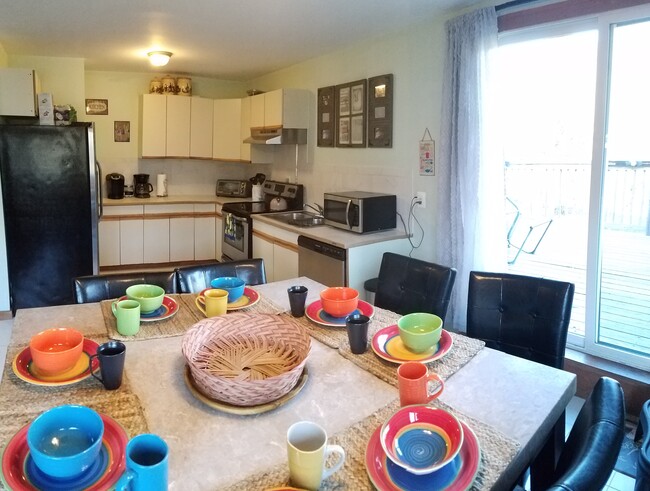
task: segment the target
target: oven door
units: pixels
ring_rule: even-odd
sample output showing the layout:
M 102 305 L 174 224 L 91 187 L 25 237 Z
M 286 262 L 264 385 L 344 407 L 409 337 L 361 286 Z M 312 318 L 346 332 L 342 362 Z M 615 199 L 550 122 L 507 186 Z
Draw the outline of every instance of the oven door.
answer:
M 249 259 L 251 250 L 251 238 L 250 219 L 246 217 L 241 217 L 228 212 L 223 212 L 223 235 L 222 252 L 225 259 L 236 260 Z

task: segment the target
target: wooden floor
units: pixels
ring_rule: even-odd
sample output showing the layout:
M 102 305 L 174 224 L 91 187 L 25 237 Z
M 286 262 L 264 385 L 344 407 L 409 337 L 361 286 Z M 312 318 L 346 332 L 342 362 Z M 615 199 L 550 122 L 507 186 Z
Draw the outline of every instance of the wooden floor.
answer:
M 600 319 L 599 342 L 625 348 L 639 354 L 650 355 L 650 236 L 639 233 L 607 231 L 603 243 L 602 283 L 600 302 Z M 585 331 L 586 253 L 586 243 L 575 237 L 587 235 L 576 232 L 575 223 L 555 219 L 534 255 L 520 254 L 515 264 L 510 266 L 510 272 L 573 282 L 576 286 L 570 331 L 583 336 Z

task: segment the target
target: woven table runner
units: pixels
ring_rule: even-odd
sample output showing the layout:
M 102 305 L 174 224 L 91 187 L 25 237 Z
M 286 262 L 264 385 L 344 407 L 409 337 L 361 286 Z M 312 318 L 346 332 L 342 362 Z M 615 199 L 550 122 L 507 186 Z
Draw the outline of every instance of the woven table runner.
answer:
M 149 432 L 143 409 L 138 396 L 133 392 L 126 371 L 121 386 L 116 390 L 106 390 L 101 383 L 93 377 L 89 377 L 74 384 L 62 386 L 41 386 L 28 383 L 18 378 L 12 370 L 12 362 L 15 356 L 27 346 L 25 345 L 10 346 L 7 354 L 2 381 L 0 387 L 0 449 L 4 448 L 15 434 L 24 426 L 32 421 L 42 412 L 55 406 L 67 404 L 78 404 L 87 406 L 114 419 L 123 427 L 130 438 L 138 434 Z M 105 337 L 93 339 L 100 344 L 108 340 Z
M 375 489 L 366 472 L 365 457 L 366 448 L 371 435 L 383 423 L 399 408 L 399 401 L 394 401 L 366 418 L 329 439 L 328 443 L 341 445 L 347 454 L 343 468 L 322 483 L 320 491 L 343 490 L 371 490 Z M 492 427 L 441 404 L 435 404 L 448 410 L 466 423 L 475 432 L 481 451 L 481 460 L 476 478 L 472 487 L 473 490 L 490 489 L 509 464 L 519 450 L 519 444 L 501 433 Z M 225 489 L 225 491 L 254 491 L 290 485 L 288 464 L 283 463 L 249 477 Z

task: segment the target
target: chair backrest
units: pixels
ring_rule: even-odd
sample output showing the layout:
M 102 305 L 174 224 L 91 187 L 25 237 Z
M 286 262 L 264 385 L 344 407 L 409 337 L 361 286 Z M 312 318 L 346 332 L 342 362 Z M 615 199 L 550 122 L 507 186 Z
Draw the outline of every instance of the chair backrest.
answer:
M 487 346 L 517 356 L 560 369 L 563 368 L 566 342 L 574 293 L 574 285 L 570 283 L 534 277 L 501 273 L 488 273 L 471 271 L 469 279 L 467 321 L 467 335 L 484 340 Z
M 266 283 L 266 277 L 263 259 L 259 258 L 225 262 L 217 262 L 206 264 L 189 266 L 176 269 L 178 280 L 178 287 L 181 293 L 197 293 L 210 286 L 211 280 L 218 277 L 231 276 L 235 276 L 245 281 L 247 285 L 256 285 Z
M 393 253 L 387 252 L 383 254 L 377 284 L 377 290 L 375 296 L 375 305 L 403 315 L 416 312 L 423 312 L 432 313 L 441 317 L 444 321 L 449 303 L 456 275 L 455 269 Z
M 116 298 L 124 295 L 127 287 L 137 284 L 153 284 L 162 287 L 166 293 L 177 293 L 177 281 L 175 271 L 164 271 L 162 272 L 147 272 L 121 273 L 78 277 L 74 279 L 74 286 L 76 302 L 80 304 L 83 303 L 98 302 L 102 300 Z
M 642 406 L 641 412 L 639 418 L 639 426 L 637 432 L 642 440 L 639 450 L 635 487 L 635 491 L 646 491 L 650 490 L 650 400 L 647 400 Z
M 589 491 L 602 489 L 606 484 L 615 466 L 625 433 L 625 404 L 623 390 L 616 380 L 603 376 L 598 381 L 579 413 L 560 455 L 554 475 L 554 482 L 549 490 L 556 491 Z

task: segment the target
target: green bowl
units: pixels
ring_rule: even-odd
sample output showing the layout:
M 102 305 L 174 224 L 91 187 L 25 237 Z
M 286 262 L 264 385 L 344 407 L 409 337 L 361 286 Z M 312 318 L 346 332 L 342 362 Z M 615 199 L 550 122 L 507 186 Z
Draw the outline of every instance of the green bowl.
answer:
M 132 285 L 126 289 L 126 294 L 128 298 L 139 302 L 140 304 L 141 313 L 150 313 L 160 308 L 163 302 L 165 293 L 164 289 L 160 286 L 148 284 L 139 284 L 137 285 Z
M 420 353 L 425 352 L 433 348 L 439 341 L 442 333 L 443 321 L 439 316 L 427 313 L 413 313 L 401 317 L 398 321 L 398 327 L 400 338 L 407 349 L 415 353 Z

